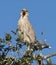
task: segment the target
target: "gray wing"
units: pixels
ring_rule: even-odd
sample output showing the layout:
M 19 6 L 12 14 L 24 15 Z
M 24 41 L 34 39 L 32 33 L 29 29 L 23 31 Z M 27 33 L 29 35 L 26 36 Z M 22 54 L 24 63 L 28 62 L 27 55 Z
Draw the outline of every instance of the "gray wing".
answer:
M 33 28 L 30 22 L 28 20 L 26 21 L 22 21 L 24 22 L 19 21 L 18 24 L 19 32 L 18 30 L 19 36 L 21 39 L 21 41 L 22 39 L 25 43 L 26 41 L 30 43 L 34 43 L 34 42 L 36 39 L 35 33 Z M 23 33 L 23 34 L 20 33 L 24 32 Z
M 36 36 L 33 28 L 30 22 L 28 21 L 24 24 L 25 26 L 24 27 L 24 31 L 25 33 L 29 38 L 32 44 L 36 39 Z

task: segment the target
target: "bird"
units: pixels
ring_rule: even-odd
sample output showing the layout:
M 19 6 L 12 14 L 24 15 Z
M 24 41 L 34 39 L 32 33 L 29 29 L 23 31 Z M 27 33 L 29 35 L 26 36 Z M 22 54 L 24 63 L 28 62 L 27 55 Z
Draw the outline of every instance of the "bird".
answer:
M 28 16 L 29 15 L 28 10 L 26 8 L 24 8 L 21 10 L 20 17 L 18 21 L 18 37 L 21 42 L 22 42 L 28 46 L 28 51 L 31 48 L 32 49 L 33 48 L 34 50 L 38 50 L 40 47 L 41 46 L 42 49 L 44 49 L 44 48 L 49 48 L 50 46 L 46 44 L 42 44 L 36 39 L 36 35 L 33 27 L 30 21 L 29 21 Z M 39 46 L 39 45 L 41 45 Z M 39 47 L 38 46 L 39 46 Z
M 33 26 L 32 25 L 28 18 L 28 16 L 29 14 L 27 9 L 25 8 L 24 7 L 21 11 L 19 20 L 18 21 L 18 35 L 21 42 L 28 44 L 34 44 L 35 40 L 36 42 L 36 37 Z

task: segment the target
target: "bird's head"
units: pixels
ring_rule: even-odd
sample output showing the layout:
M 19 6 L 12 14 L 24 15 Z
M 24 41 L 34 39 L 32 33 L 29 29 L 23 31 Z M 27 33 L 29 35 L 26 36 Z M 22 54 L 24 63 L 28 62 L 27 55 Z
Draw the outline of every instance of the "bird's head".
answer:
M 21 14 L 22 17 L 27 17 L 28 16 L 28 12 L 27 9 L 23 8 L 25 9 L 22 9 Z

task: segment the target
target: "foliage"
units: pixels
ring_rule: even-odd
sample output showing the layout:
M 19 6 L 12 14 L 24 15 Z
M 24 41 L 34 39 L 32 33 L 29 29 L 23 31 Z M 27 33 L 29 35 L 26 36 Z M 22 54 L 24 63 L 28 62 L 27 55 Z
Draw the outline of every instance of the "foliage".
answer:
M 49 65 L 53 65 L 51 59 L 50 58 L 51 57 L 51 54 L 50 55 L 45 56 L 41 53 L 43 49 L 45 49 L 45 48 L 50 48 L 50 46 L 46 44 L 46 42 L 44 42 L 44 44 L 42 44 L 42 42 L 38 40 L 37 43 L 35 42 L 34 45 L 27 45 L 27 44 L 21 43 L 21 41 L 19 40 L 18 35 L 17 33 L 12 30 L 11 32 L 13 33 L 11 36 L 9 33 L 7 33 L 5 34 L 5 38 L 0 38 L 0 65 L 32 65 L 32 64 L 34 60 L 37 61 L 38 65 L 41 65 L 41 64 L 44 65 L 44 60 L 46 60 L 48 65 L 49 64 Z M 18 54 L 18 58 L 14 57 L 11 55 L 11 56 L 8 56 L 8 52 L 12 50 L 12 52 L 16 52 Z M 22 48 L 25 45 L 27 47 L 27 49 L 25 50 L 25 53 L 19 52 L 21 48 L 22 49 Z M 34 54 L 34 52 L 39 50 L 40 51 L 39 54 Z M 23 56 L 21 58 L 19 54 L 22 53 Z M 52 55 L 52 56 L 55 56 L 56 55 L 56 53 Z M 12 45 L 14 43 L 16 44 L 14 46 Z M 41 33 L 43 35 L 43 32 Z M 14 41 L 13 38 L 15 38 Z M 28 47 L 29 47 L 29 50 L 28 50 Z M 13 36 L 15 36 L 13 37 Z M 14 34 L 14 35 L 13 35 Z M 13 36 L 12 35 L 13 35 Z M 50 56 L 50 57 L 49 56 Z M 49 60 L 48 60 L 49 59 Z

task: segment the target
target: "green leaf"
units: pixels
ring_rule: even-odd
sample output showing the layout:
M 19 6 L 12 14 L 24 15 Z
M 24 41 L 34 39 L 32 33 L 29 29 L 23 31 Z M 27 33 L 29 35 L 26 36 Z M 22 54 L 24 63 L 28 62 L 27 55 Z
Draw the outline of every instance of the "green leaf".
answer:
M 6 41 L 10 41 L 11 39 L 11 35 L 7 33 L 6 32 L 5 37 Z
M 41 50 L 42 50 L 42 45 L 41 41 L 38 41 L 38 49 Z

